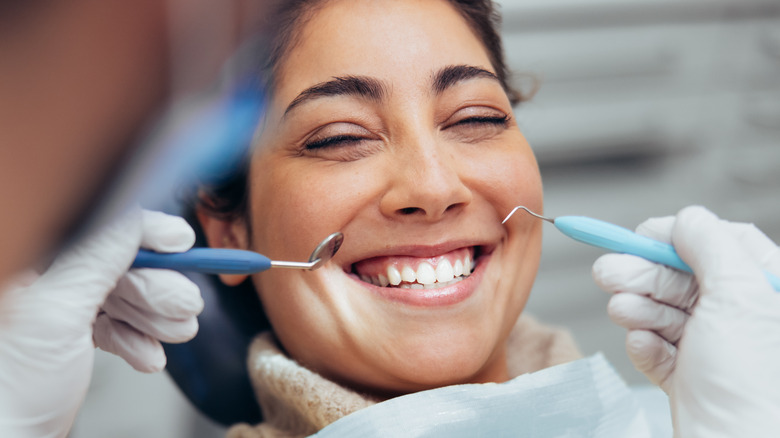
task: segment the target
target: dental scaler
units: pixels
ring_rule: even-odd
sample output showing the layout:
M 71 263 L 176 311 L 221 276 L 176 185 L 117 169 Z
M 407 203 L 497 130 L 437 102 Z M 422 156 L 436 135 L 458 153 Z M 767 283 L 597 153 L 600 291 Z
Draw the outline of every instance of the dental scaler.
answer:
M 620 253 L 630 254 L 686 272 L 692 273 L 691 269 L 679 256 L 672 245 L 637 234 L 625 228 L 593 218 L 581 216 L 563 216 L 555 218 L 551 218 L 540 215 L 523 206 L 519 206 L 514 208 L 501 223 L 505 223 L 516 211 L 521 209 L 535 217 L 551 223 L 565 235 L 575 240 L 597 247 Z M 764 271 L 765 276 L 776 291 L 780 291 L 780 278 L 768 272 Z
M 211 248 L 194 248 L 188 251 L 180 253 L 158 253 L 153 251 L 139 250 L 131 268 L 154 268 L 206 273 L 211 274 L 251 274 L 264 271 L 271 268 L 281 268 L 311 270 L 315 270 L 333 257 L 340 247 L 343 241 L 343 233 L 337 232 L 325 238 L 315 249 L 307 262 L 276 261 L 256 252 L 242 250 Z

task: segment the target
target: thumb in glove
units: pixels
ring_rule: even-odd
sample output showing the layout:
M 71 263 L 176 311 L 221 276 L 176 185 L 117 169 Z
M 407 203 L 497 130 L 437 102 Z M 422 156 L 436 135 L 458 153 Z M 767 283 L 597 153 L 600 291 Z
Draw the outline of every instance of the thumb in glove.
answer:
M 777 273 L 780 266 L 780 252 L 775 244 L 753 226 L 744 224 L 729 228 L 713 214 L 700 207 L 689 207 L 679 213 L 672 234 L 673 243 L 681 257 L 693 270 L 699 285 L 699 299 L 687 323 L 678 347 L 677 362 L 670 393 L 677 436 L 749 436 L 754 437 L 775 436 L 780 425 L 777 415 L 780 410 L 780 386 L 776 377 L 780 374 L 780 298 L 763 275 L 763 268 Z

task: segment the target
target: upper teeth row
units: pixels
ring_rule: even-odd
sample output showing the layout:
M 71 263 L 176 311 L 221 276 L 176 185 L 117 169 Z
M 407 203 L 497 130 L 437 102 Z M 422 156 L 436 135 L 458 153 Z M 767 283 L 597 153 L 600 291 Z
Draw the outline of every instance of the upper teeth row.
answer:
M 360 276 L 362 281 L 385 287 L 389 285 L 398 286 L 403 282 L 410 283 L 418 283 L 424 285 L 432 284 L 437 282 L 444 283 L 451 281 L 457 277 L 470 275 L 473 265 L 469 255 L 467 254 L 463 260 L 457 259 L 453 265 L 448 259 L 442 259 L 435 268 L 429 262 L 423 262 L 419 264 L 416 271 L 409 266 L 404 266 L 400 271 L 394 266 L 389 266 L 385 275 L 380 274 L 375 278 L 364 275 Z

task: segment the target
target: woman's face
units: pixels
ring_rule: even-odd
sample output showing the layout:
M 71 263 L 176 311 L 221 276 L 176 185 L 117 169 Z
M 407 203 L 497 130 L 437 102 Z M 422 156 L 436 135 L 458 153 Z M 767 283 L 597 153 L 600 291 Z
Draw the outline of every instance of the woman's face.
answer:
M 537 269 L 540 251 L 541 227 L 538 221 L 510 221 L 504 228 L 500 220 L 518 203 L 540 211 L 542 207 L 541 181 L 533 154 L 513 119 L 509 101 L 494 73 L 485 48 L 460 15 L 445 1 L 336 1 L 326 2 L 298 32 L 299 40 L 283 61 L 263 133 L 251 162 L 248 247 L 276 260 L 305 260 L 321 239 L 336 231 L 344 232 L 344 245 L 331 261 L 316 271 L 269 270 L 252 278 L 275 331 L 285 350 L 298 362 L 334 380 L 378 394 L 391 395 L 460 382 L 506 381 L 505 340 L 526 302 Z

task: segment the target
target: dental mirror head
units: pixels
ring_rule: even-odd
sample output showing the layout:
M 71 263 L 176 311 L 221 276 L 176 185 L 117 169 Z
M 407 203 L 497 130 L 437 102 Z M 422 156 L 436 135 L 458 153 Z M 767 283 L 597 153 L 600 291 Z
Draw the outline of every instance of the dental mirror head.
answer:
M 342 232 L 335 232 L 327 237 L 315 248 L 310 257 L 308 262 L 271 261 L 271 267 L 278 268 L 302 269 L 309 270 L 314 270 L 320 267 L 332 258 L 340 248 L 344 238 Z

